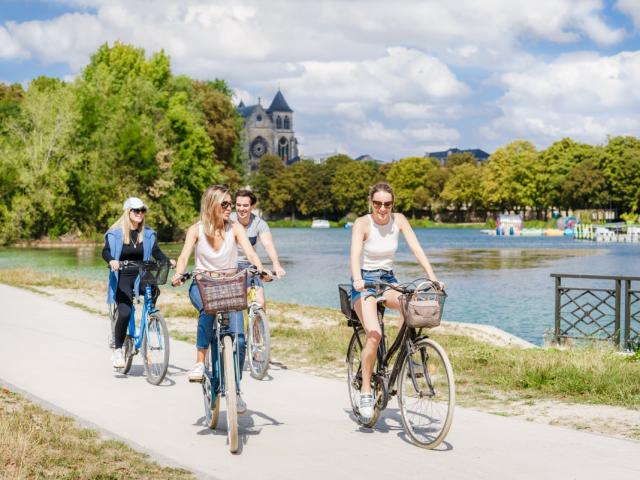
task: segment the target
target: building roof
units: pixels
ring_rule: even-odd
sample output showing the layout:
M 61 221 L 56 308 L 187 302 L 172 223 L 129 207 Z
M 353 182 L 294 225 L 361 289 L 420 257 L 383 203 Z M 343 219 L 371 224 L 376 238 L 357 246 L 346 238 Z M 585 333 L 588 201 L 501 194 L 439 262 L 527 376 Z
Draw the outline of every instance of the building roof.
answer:
M 463 150 L 456 148 L 451 148 L 445 151 L 429 152 L 425 156 L 430 157 L 437 158 L 441 160 L 446 159 L 449 155 L 457 153 L 469 153 L 473 155 L 476 159 L 480 160 L 484 160 L 489 158 L 490 154 L 480 149 L 467 149 Z
M 275 96 L 270 106 L 267 111 L 268 113 L 275 112 L 287 112 L 292 113 L 293 111 L 289 106 L 286 101 L 280 90 L 279 90 Z
M 242 103 L 238 105 L 237 109 L 239 114 L 244 118 L 248 118 L 255 110 L 259 105 L 254 105 L 246 106 L 241 102 Z

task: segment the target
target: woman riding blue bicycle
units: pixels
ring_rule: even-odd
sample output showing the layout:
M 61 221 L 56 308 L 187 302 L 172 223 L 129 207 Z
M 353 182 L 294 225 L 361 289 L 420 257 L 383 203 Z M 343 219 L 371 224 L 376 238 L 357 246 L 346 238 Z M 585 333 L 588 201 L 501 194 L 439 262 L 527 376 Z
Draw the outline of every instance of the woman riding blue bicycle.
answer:
M 177 285 L 183 282 L 182 278 L 192 251 L 195 246 L 195 271 L 238 270 L 238 245 L 242 248 L 250 262 L 257 267 L 259 272 L 263 272 L 263 265 L 251 245 L 244 229 L 241 225 L 230 221 L 230 216 L 233 205 L 227 186 L 215 185 L 208 188 L 201 198 L 200 221 L 188 229 L 182 251 L 178 259 L 176 269 L 172 284 Z M 201 382 L 205 371 L 205 357 L 214 332 L 214 315 L 205 312 L 201 295 L 194 280 L 189 289 L 190 300 L 199 313 L 196 344 L 197 350 L 197 360 L 188 375 L 189 382 Z M 238 335 L 238 345 L 240 373 L 244 365 L 245 349 L 244 320 L 242 311 L 229 312 L 230 322 L 230 331 Z M 246 405 L 238 394 L 237 401 L 239 414 L 246 412 Z
M 359 402 L 359 411 L 362 418 L 366 421 L 371 419 L 374 413 L 374 400 L 371 390 L 371 378 L 378 348 L 382 336 L 377 314 L 376 290 L 372 288 L 366 289 L 365 282 L 382 282 L 398 284 L 393 272 L 393 259 L 397 250 L 399 233 L 402 232 L 409 247 L 430 280 L 436 283 L 437 279 L 428 259 L 418 241 L 413 229 L 404 215 L 392 211 L 395 198 L 392 188 L 389 184 L 382 182 L 371 187 L 369 192 L 370 214 L 358 218 L 353 224 L 350 258 L 352 281 L 351 303 L 359 318 L 366 333 L 366 342 L 362 350 L 362 384 Z M 399 310 L 399 292 L 389 289 L 384 292 L 385 306 Z
M 107 303 L 111 305 L 116 304 L 117 311 L 114 332 L 114 350 L 112 359 L 114 368 L 124 368 L 125 364 L 123 346 L 132 309 L 134 294 L 136 298 L 144 288 L 141 284 L 138 268 L 120 270 L 120 262 L 125 260 L 138 261 L 147 261 L 153 258 L 162 263 L 170 261 L 157 245 L 156 235 L 155 231 L 145 225 L 145 215 L 148 209 L 142 200 L 136 197 L 130 197 L 123 204 L 124 213 L 110 228 L 105 235 L 105 243 L 102 253 L 102 257 L 109 265 L 110 269 L 107 293 Z M 156 286 L 155 291 L 155 299 L 159 293 Z

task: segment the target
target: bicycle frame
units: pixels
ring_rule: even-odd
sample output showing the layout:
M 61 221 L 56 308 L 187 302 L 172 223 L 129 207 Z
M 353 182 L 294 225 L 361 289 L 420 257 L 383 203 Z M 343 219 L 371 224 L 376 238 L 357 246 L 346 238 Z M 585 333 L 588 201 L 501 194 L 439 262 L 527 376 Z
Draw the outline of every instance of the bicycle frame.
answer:
M 230 332 L 230 321 L 228 313 L 218 313 L 215 317 L 216 327 L 216 333 L 212 339 L 210 346 L 210 354 L 211 368 L 209 377 L 212 385 L 211 393 L 213 397 L 211 400 L 215 400 L 216 395 L 226 396 L 224 385 L 224 374 L 222 366 L 223 358 L 222 349 L 224 336 L 232 336 L 233 342 L 233 349 L 234 367 L 236 386 L 240 385 L 239 370 L 239 355 L 237 346 L 238 344 L 237 332 Z M 214 340 L 216 346 L 214 350 Z M 239 388 L 237 390 L 239 394 Z
M 128 334 L 134 341 L 135 350 L 138 351 L 141 347 L 143 338 L 147 328 L 147 320 L 149 315 L 158 311 L 153 302 L 151 285 L 147 284 L 145 286 L 144 298 L 141 316 L 140 326 L 136 327 L 135 316 L 135 309 L 132 305 L 128 328 Z
M 389 349 L 387 349 L 387 339 L 383 320 L 384 312 L 384 306 L 379 306 L 378 311 L 378 318 L 381 329 L 382 338 L 378 346 L 377 355 L 377 369 L 373 373 L 372 378 L 379 377 L 383 382 L 383 396 L 381 408 L 386 408 L 389 398 L 397 393 L 396 389 L 391 390 L 389 387 L 395 385 L 401 369 L 404 359 L 408 353 L 413 351 L 413 346 L 414 342 L 428 337 L 425 335 L 419 335 L 419 332 L 403 323 L 394 341 Z M 420 390 L 419 389 L 414 368 L 410 361 L 409 369 L 412 381 L 416 390 Z M 398 351 L 398 356 L 394 362 L 390 375 L 388 372 L 390 361 Z M 352 326 L 355 333 L 360 329 L 365 330 L 360 323 Z M 360 336 L 356 335 L 361 352 L 364 346 L 360 339 Z M 425 378 L 429 378 L 428 372 L 423 371 Z M 429 381 L 430 388 L 432 389 L 431 382 Z

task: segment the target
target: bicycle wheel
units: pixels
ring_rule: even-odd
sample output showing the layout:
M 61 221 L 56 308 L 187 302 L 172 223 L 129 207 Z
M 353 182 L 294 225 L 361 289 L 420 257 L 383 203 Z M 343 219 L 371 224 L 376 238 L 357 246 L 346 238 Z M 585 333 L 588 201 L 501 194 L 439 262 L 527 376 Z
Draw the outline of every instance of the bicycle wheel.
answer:
M 348 348 L 346 361 L 347 363 L 347 377 L 349 396 L 353 412 L 358 423 L 362 425 L 370 428 L 374 426 L 379 418 L 381 411 L 379 404 L 380 396 L 382 393 L 376 382 L 372 379 L 371 386 L 375 401 L 376 400 L 373 417 L 367 422 L 364 421 L 359 412 L 359 395 L 362 384 L 361 363 L 361 356 L 362 350 L 360 344 L 364 345 L 366 338 L 364 330 L 358 329 L 352 336 Z M 360 342 L 358 340 L 359 336 Z
M 204 376 L 203 378 L 202 387 L 203 399 L 205 414 L 205 424 L 208 428 L 215 429 L 218 423 L 220 402 L 221 400 L 220 395 L 214 396 L 211 387 L 211 381 L 207 371 Z
M 170 345 L 168 328 L 164 319 L 160 313 L 156 312 L 148 316 L 148 322 L 142 344 L 142 350 L 143 360 L 147 381 L 152 384 L 159 385 L 163 380 L 167 372 L 169 361 Z
M 128 373 L 132 365 L 133 356 L 135 352 L 134 340 L 128 335 L 124 339 L 123 348 L 124 352 L 123 353 L 125 362 L 125 366 L 122 370 L 124 374 Z
M 229 447 L 231 453 L 235 453 L 238 449 L 238 432 L 237 409 L 237 389 L 235 373 L 235 365 L 233 353 L 233 343 L 230 336 L 226 335 L 223 339 L 223 345 L 224 377 L 226 402 L 227 428 Z
M 451 365 L 444 349 L 435 341 L 425 338 L 414 344 L 413 350 L 404 358 L 398 381 L 398 402 L 404 429 L 414 443 L 423 448 L 432 449 L 438 446 L 445 438 L 450 428 L 453 417 L 455 402 L 455 384 Z
M 269 368 L 270 354 L 270 338 L 269 327 L 266 313 L 260 308 L 255 308 L 253 318 L 250 319 L 248 329 L 248 349 L 249 365 L 252 377 L 260 380 L 265 376 Z
M 208 428 L 215 429 L 218 423 L 221 398 L 220 394 L 216 395 L 212 388 L 212 382 L 211 384 L 212 374 L 210 364 L 211 349 L 209 348 L 205 356 L 205 371 L 202 382 L 202 390 L 205 413 L 205 423 Z

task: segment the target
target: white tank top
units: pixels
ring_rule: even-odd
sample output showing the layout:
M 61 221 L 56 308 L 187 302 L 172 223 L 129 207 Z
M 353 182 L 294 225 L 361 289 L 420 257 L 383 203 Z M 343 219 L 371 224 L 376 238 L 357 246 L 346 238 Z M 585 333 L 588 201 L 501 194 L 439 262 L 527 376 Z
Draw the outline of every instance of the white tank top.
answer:
M 376 270 L 380 269 L 387 270 L 392 270 L 393 266 L 393 259 L 397 250 L 398 242 L 399 228 L 394 220 L 393 215 L 390 216 L 390 220 L 384 225 L 380 225 L 374 222 L 371 215 L 367 215 L 369 222 L 369 231 L 368 236 L 364 243 L 361 259 L 362 270 Z
M 195 266 L 196 270 L 203 270 L 210 271 L 232 269 L 238 268 L 238 255 L 234 232 L 230 223 L 225 227 L 224 240 L 219 250 L 215 250 L 209 242 L 204 232 L 203 222 L 199 222 L 199 228 L 198 241 L 195 248 Z

